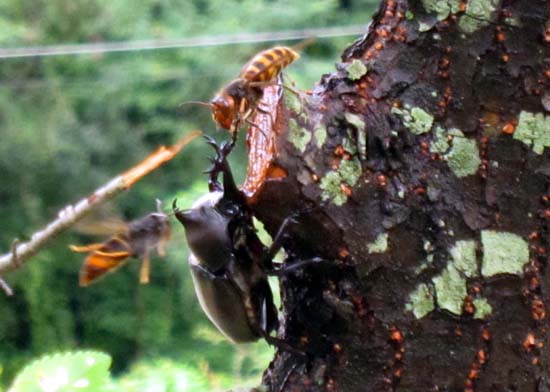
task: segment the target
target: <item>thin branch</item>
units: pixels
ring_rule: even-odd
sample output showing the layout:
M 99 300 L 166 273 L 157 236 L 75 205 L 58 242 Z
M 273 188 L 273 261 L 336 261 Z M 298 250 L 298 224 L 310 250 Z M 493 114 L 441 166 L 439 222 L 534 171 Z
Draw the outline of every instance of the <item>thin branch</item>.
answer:
M 195 138 L 200 135 L 201 131 L 194 131 L 187 135 L 178 143 L 170 147 L 162 146 L 134 167 L 114 178 L 85 198 L 72 205 L 65 206 L 58 214 L 57 218 L 49 223 L 45 228 L 34 233 L 28 242 L 20 243 L 16 240 L 10 253 L 0 256 L 0 273 L 2 274 L 19 266 L 46 246 L 57 235 L 71 227 L 93 209 L 113 198 L 130 187 L 145 176 L 170 160 L 181 151 L 181 149 Z
M 7 296 L 13 296 L 13 291 L 12 289 L 7 283 L 4 279 L 0 278 L 0 288 L 4 291 Z

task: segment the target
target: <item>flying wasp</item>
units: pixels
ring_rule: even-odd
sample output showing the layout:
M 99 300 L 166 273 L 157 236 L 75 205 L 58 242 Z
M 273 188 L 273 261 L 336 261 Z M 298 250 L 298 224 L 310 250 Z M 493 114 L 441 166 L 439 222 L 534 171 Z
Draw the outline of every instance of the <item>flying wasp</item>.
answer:
M 160 257 L 165 255 L 165 246 L 170 237 L 170 227 L 169 216 L 160 211 L 151 213 L 128 223 L 120 222 L 119 224 L 107 223 L 112 233 L 111 237 L 104 242 L 80 246 L 71 245 L 70 249 L 77 253 L 88 253 L 81 268 L 79 278 L 79 284 L 84 287 L 96 282 L 100 278 L 124 265 L 131 258 L 142 259 L 140 274 L 140 283 L 144 284 L 149 282 L 151 252 L 155 247 Z
M 243 66 L 238 77 L 222 88 L 208 104 L 196 101 L 188 102 L 206 105 L 212 109 L 212 117 L 219 127 L 228 130 L 232 136 L 232 142 L 235 143 L 239 127 L 248 120 L 255 110 L 261 110 L 258 106 L 263 96 L 263 89 L 268 86 L 276 84 L 276 80 L 282 69 L 299 58 L 299 54 L 292 48 L 280 46 L 265 50 L 257 54 Z

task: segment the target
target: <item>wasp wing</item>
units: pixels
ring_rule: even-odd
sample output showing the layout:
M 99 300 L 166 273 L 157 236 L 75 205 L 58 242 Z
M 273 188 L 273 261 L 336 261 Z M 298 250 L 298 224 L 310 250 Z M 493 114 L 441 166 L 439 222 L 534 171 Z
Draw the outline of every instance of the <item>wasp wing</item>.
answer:
M 125 239 L 118 237 L 114 237 L 103 243 L 101 247 L 94 246 L 86 258 L 80 270 L 79 285 L 85 287 L 93 283 L 106 274 L 114 271 L 126 263 L 128 257 L 132 256 L 132 252 L 128 243 Z

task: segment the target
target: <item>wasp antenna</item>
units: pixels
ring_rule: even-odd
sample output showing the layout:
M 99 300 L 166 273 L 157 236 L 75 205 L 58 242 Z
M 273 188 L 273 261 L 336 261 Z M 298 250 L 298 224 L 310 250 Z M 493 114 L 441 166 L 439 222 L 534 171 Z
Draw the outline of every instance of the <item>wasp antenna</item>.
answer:
M 306 48 L 307 47 L 313 44 L 317 41 L 317 37 L 309 37 L 294 45 L 291 48 L 296 51 L 299 52 Z
M 188 101 L 183 103 L 182 103 L 178 106 L 180 107 L 191 104 L 197 104 L 195 105 L 205 106 L 211 108 L 212 106 L 212 104 L 210 103 L 199 101 Z

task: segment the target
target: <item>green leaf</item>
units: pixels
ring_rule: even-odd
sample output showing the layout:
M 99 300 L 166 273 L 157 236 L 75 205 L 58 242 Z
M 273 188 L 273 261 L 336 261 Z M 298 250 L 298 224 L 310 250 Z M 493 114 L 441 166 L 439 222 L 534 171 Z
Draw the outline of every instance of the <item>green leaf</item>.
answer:
M 110 382 L 110 374 L 108 370 L 111 364 L 111 357 L 104 353 L 93 351 L 79 351 L 75 352 L 57 353 L 45 356 L 32 362 L 19 373 L 8 392 L 97 392 L 108 391 Z

